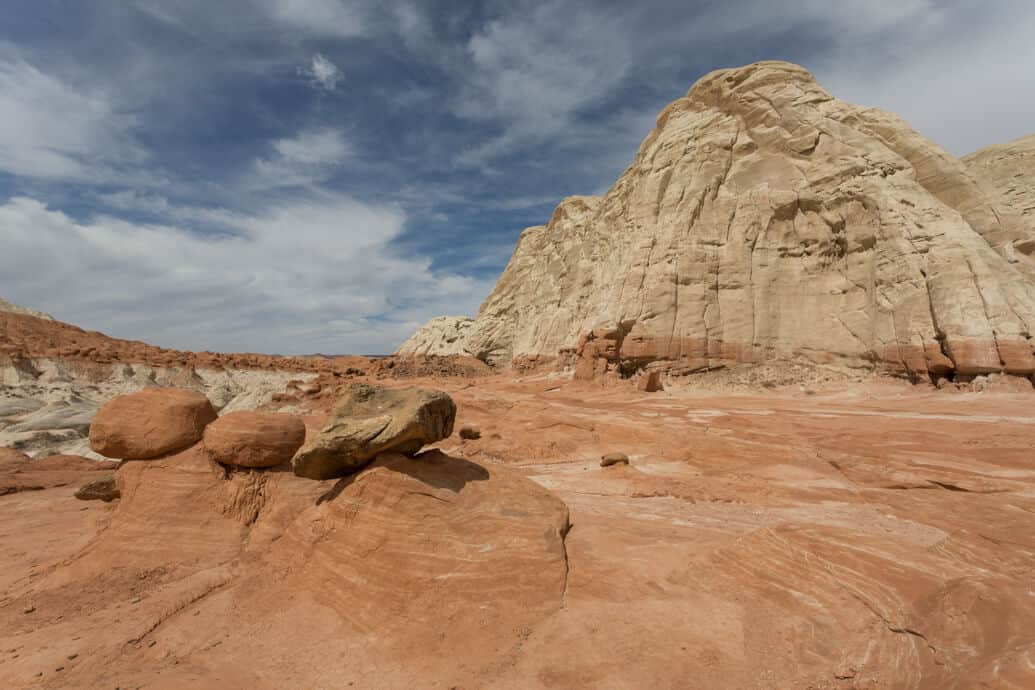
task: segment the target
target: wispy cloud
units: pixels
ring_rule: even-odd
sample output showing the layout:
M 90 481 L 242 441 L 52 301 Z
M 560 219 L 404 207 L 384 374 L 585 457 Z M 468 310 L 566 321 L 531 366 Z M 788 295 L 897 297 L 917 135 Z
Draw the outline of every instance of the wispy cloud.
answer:
M 303 30 L 312 34 L 346 38 L 362 35 L 366 27 L 363 4 L 354 1 L 340 0 L 259 0 L 274 19 L 294 28 Z
M 20 58 L 15 50 L 5 49 L 0 55 L 0 170 L 19 176 L 59 180 L 72 180 L 83 183 L 110 182 L 126 167 L 140 163 L 147 156 L 130 135 L 137 123 L 131 114 L 120 112 L 106 93 L 81 88 L 44 72 Z
M 351 148 L 340 131 L 328 127 L 300 132 L 296 137 L 277 140 L 272 143 L 273 155 L 255 160 L 255 175 L 250 179 L 249 186 L 266 188 L 281 187 L 311 186 L 327 178 L 350 154 Z
M 310 84 L 317 88 L 329 91 L 334 91 L 343 75 L 340 69 L 330 60 L 318 52 L 313 56 L 309 65 L 300 69 L 300 74 L 305 77 Z
M 431 272 L 428 259 L 399 256 L 391 247 L 406 218 L 397 207 L 367 205 L 345 196 L 324 194 L 275 205 L 253 215 L 227 215 L 222 219 L 238 232 L 217 236 L 200 235 L 175 226 L 131 223 L 108 215 L 80 223 L 32 198 L 13 198 L 0 207 L 5 249 L 0 255 L 0 271 L 13 301 L 50 308 L 58 317 L 126 337 L 141 338 L 176 347 L 297 353 L 319 350 L 327 352 L 386 352 L 407 336 L 411 325 L 444 311 L 474 311 L 488 286 L 456 274 Z M 58 284 L 46 276 L 62 275 Z

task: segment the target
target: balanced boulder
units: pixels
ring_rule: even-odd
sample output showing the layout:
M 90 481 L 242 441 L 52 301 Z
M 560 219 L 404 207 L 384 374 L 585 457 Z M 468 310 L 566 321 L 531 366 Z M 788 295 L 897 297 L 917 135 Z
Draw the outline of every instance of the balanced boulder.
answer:
M 365 384 L 353 384 L 347 388 L 344 395 L 334 406 L 322 431 L 299 449 L 292 461 L 296 475 L 314 479 L 334 478 L 358 469 L 382 452 L 390 451 L 413 456 L 425 445 L 446 438 L 452 434 L 457 406 L 445 392 L 413 388 L 390 389 L 373 387 Z
M 205 396 L 197 392 L 172 388 L 147 388 L 138 392 L 118 397 L 110 401 L 98 411 L 90 427 L 89 439 L 92 450 L 107 457 L 125 459 L 151 459 L 188 447 L 200 440 L 206 426 L 217 418 L 216 411 Z
M 301 418 L 289 414 L 249 411 L 230 412 L 206 427 L 203 439 L 205 450 L 211 459 L 222 464 L 250 468 L 266 468 L 288 462 L 305 440 L 305 426 Z

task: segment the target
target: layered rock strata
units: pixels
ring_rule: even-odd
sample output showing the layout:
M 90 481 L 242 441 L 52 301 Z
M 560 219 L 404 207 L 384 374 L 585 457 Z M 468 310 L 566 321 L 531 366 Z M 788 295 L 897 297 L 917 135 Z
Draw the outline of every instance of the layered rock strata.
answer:
M 552 356 L 576 365 L 577 378 L 632 374 L 656 361 L 685 372 L 783 358 L 869 369 L 919 378 L 1004 372 L 1029 377 L 1035 370 L 1031 333 L 1035 320 L 1033 232 L 991 186 L 971 173 L 963 163 L 925 139 L 893 114 L 840 102 L 823 89 L 805 69 L 788 63 L 768 62 L 710 73 L 662 112 L 632 164 L 604 197 L 571 197 L 561 202 L 547 225 L 523 232 L 511 261 L 465 337 L 451 344 L 454 353 L 468 352 L 497 366 Z M 410 342 L 425 342 L 430 334 L 418 333 Z

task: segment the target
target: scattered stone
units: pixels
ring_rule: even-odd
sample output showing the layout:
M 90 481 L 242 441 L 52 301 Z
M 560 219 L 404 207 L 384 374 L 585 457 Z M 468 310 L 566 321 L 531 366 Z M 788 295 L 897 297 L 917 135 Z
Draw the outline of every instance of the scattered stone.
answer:
M 292 460 L 296 475 L 314 479 L 327 479 L 342 476 L 361 467 L 382 452 L 393 451 L 412 457 L 425 445 L 444 439 L 452 434 L 456 408 L 451 398 L 444 392 L 414 388 L 387 389 L 363 384 L 353 384 L 344 388 L 344 394 L 331 411 L 327 423 L 318 435 L 300 448 Z
M 136 393 L 117 397 L 102 407 L 94 418 L 89 433 L 90 447 L 96 452 L 107 457 L 126 459 L 152 459 L 188 447 L 200 440 L 206 426 L 218 417 L 207 397 L 194 391 L 171 388 L 148 388 Z
M 30 614 L 35 612 L 36 608 L 34 606 L 30 606 L 23 609 L 23 614 Z
M 626 454 L 618 452 L 612 452 L 614 453 L 609 453 L 602 456 L 600 464 L 601 467 L 607 467 L 618 464 L 622 464 L 629 465 L 629 459 Z
M 459 429 L 459 436 L 465 440 L 476 440 L 481 438 L 481 433 L 479 428 L 473 425 L 465 424 Z
M 86 501 L 91 500 L 99 500 L 107 502 L 120 498 L 121 494 L 114 476 L 108 476 L 90 482 L 82 486 L 75 494 L 75 498 Z
M 268 468 L 288 462 L 305 440 L 305 425 L 300 417 L 288 414 L 250 411 L 240 411 L 226 414 L 205 428 L 203 439 L 205 449 L 210 459 L 225 465 L 252 468 Z

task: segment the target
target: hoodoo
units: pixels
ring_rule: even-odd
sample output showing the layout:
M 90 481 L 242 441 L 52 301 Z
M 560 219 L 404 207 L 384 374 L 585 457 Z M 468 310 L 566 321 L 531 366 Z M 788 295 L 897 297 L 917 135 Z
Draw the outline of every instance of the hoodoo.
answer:
M 552 357 L 575 367 L 577 378 L 629 375 L 654 362 L 681 372 L 782 358 L 876 370 L 916 378 L 1001 372 L 1029 377 L 1035 370 L 1031 335 L 1035 319 L 1035 231 L 988 181 L 888 112 L 843 103 L 826 92 L 806 69 L 788 63 L 766 62 L 709 73 L 663 111 L 633 162 L 605 196 L 565 198 L 546 226 L 529 228 L 521 236 L 512 259 L 473 323 L 447 331 L 463 334 L 450 343 L 450 353 L 472 354 L 495 365 Z M 433 340 L 442 355 L 440 320 L 429 337 L 416 334 L 400 352 Z

